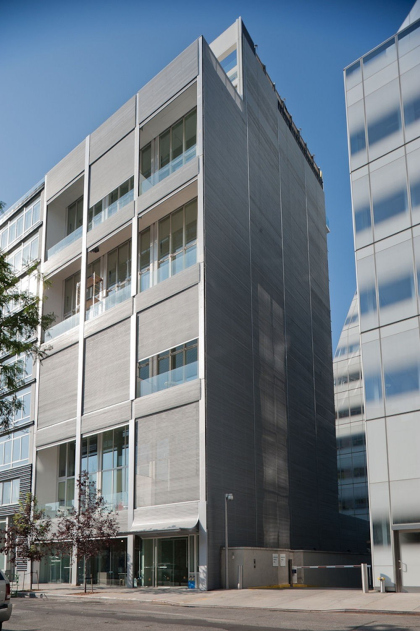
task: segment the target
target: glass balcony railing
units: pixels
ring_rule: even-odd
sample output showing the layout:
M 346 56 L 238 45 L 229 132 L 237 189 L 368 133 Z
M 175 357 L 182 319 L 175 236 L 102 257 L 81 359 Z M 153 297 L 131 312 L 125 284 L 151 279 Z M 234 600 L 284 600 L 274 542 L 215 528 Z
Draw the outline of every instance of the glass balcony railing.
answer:
M 158 392 L 184 383 L 198 378 L 198 362 L 196 361 L 170 371 L 154 376 L 147 379 L 139 380 L 138 385 L 138 396 L 143 396 Z
M 47 255 L 48 260 L 53 256 L 78 239 L 82 236 L 83 227 L 81 226 L 78 228 L 56 244 L 48 249 Z
M 196 155 L 196 145 L 194 145 L 179 156 L 157 171 L 153 173 L 149 178 L 146 178 L 140 173 L 140 194 L 147 192 L 149 190 L 164 179 L 179 169 L 194 158 Z
M 93 217 L 91 221 L 89 221 L 88 226 L 88 231 L 92 230 L 95 227 L 110 217 L 115 214 L 134 199 L 134 188 L 116 201 L 103 209 L 100 213 Z
M 123 286 L 108 292 L 107 296 L 100 299 L 92 305 L 86 312 L 86 320 L 91 320 L 126 300 L 131 297 L 131 282 L 129 281 Z
M 45 512 L 46 517 L 54 518 L 61 515 L 66 513 L 69 509 L 74 508 L 74 500 L 71 500 L 71 506 L 62 505 L 64 504 L 58 501 L 56 502 L 46 503 L 43 508 Z
M 80 314 L 76 313 L 60 322 L 47 329 L 45 333 L 45 341 L 48 341 L 70 330 L 79 325 L 80 319 Z

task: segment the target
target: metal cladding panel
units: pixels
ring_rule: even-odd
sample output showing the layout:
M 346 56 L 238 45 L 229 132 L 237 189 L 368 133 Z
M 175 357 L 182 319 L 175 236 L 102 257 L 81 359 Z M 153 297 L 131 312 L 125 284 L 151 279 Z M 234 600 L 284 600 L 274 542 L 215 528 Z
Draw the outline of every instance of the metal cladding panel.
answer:
M 288 342 L 287 353 L 288 446 L 289 460 L 291 535 L 290 547 L 296 548 L 338 549 L 339 542 L 336 454 L 334 419 L 328 276 L 325 211 L 322 189 L 281 117 L 279 117 L 280 165 L 284 236 L 285 300 L 286 333 Z
M 111 149 L 90 167 L 90 184 L 89 207 L 91 207 L 110 193 L 117 187 L 134 175 L 134 131 L 129 134 Z
M 138 398 L 134 401 L 134 417 L 139 418 L 174 408 L 186 405 L 199 400 L 201 392 L 200 380 L 199 379 L 170 388 L 166 390 L 149 395 L 144 397 Z
M 132 299 L 130 298 L 93 319 L 85 323 L 85 336 L 86 338 L 97 333 L 130 317 L 132 313 Z
M 85 140 L 84 140 L 47 173 L 46 180 L 46 197 L 48 201 L 84 171 L 85 165 Z
M 199 499 L 199 444 L 198 403 L 185 406 L 150 416 L 137 421 L 136 470 L 136 508 L 191 501 Z
M 198 287 L 192 287 L 140 313 L 138 317 L 138 359 L 150 357 L 158 353 L 198 337 Z
M 282 225 L 278 136 L 278 114 L 277 99 L 273 90 L 250 48 L 245 44 L 244 51 L 248 122 L 250 221 L 250 237 L 252 264 L 252 288 L 255 412 L 256 471 L 257 532 L 258 545 L 282 548 L 290 548 L 289 480 L 287 445 L 286 370 L 286 355 L 283 270 Z
M 96 334 L 88 338 L 85 343 L 84 405 L 84 414 L 116 404 L 129 399 L 130 363 L 130 319 L 122 322 Z
M 195 41 L 178 56 L 155 77 L 140 90 L 138 94 L 139 100 L 139 120 L 140 124 L 152 114 L 198 75 L 198 41 Z
M 98 431 L 127 422 L 131 419 L 131 401 L 127 401 L 111 407 L 110 408 L 82 416 L 82 434 L 90 433 L 94 431 Z
M 133 97 L 128 101 L 98 128 L 90 135 L 90 163 L 94 162 L 102 155 L 129 133 L 135 126 L 135 109 L 136 97 Z
M 19 478 L 20 480 L 20 500 L 24 500 L 27 494 L 31 492 L 32 469 L 32 465 L 28 464 L 14 469 L 5 470 L 0 472 L 0 482 L 2 482 Z M 6 517 L 15 514 L 18 509 L 18 504 L 9 504 L 11 505 L 0 506 L 0 517 Z
M 94 244 L 103 239 L 126 224 L 134 215 L 134 201 L 132 201 L 116 213 L 95 227 L 87 233 L 87 247 L 90 248 L 94 246 Z
M 38 423 L 38 428 L 43 428 L 76 417 L 77 385 L 78 363 L 78 343 L 43 360 L 40 367 L 39 396 Z
M 220 549 L 224 544 L 224 494 L 232 491 L 235 500 L 229 503 L 229 537 L 232 546 L 255 546 L 257 542 L 257 521 L 255 475 L 255 446 L 252 338 L 252 299 L 250 270 L 247 141 L 246 119 L 218 74 L 213 54 L 204 41 L 203 46 L 203 82 L 204 192 L 206 362 L 206 456 L 208 555 L 208 589 L 220 587 Z
M 73 419 L 54 425 L 50 427 L 42 429 L 38 429 L 36 436 L 36 441 L 37 447 L 41 447 L 61 441 L 63 441 L 75 438 L 76 434 L 76 419 Z
M 136 311 L 139 312 L 167 299 L 193 286 L 198 284 L 200 275 L 199 264 L 195 264 L 172 277 L 150 288 L 146 291 L 136 295 Z
M 198 158 L 190 160 L 187 164 L 170 175 L 139 197 L 137 204 L 138 212 L 142 212 L 165 197 L 197 176 L 199 167 Z

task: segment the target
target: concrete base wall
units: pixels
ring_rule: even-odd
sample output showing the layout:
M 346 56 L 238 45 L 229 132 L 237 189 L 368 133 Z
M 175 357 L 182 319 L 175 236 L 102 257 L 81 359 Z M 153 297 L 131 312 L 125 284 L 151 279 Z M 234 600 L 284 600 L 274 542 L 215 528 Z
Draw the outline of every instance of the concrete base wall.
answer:
M 242 588 L 274 586 L 289 584 L 289 559 L 292 566 L 313 565 L 358 565 L 362 563 L 370 563 L 370 559 L 367 555 L 338 553 L 325 551 L 308 551 L 271 548 L 248 548 L 234 547 L 229 549 L 229 589 L 238 589 L 239 566 L 242 566 Z M 361 568 L 313 569 L 299 569 L 292 573 L 293 584 L 326 587 L 361 588 Z M 225 587 L 225 550 L 221 549 L 221 580 L 223 588 Z

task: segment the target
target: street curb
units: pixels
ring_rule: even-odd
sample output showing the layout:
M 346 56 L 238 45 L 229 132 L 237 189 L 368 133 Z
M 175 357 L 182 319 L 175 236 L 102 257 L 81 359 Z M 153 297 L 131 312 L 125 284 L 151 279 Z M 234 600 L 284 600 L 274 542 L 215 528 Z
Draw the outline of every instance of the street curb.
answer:
M 368 609 L 343 608 L 331 609 L 303 609 L 271 607 L 263 607 L 244 605 L 232 605 L 183 603 L 153 599 L 147 600 L 140 600 L 136 598 L 118 598 L 111 596 L 103 596 L 95 594 L 86 600 L 89 602 L 95 602 L 99 604 L 101 601 L 106 600 L 132 603 L 162 605 L 176 607 L 195 608 L 244 609 L 253 609 L 276 612 L 297 613 L 346 613 L 376 615 L 420 616 L 420 611 L 392 610 Z M 71 602 L 80 602 L 80 598 L 85 596 L 74 594 L 62 594 L 36 593 L 32 592 L 27 594 L 16 596 L 19 598 L 35 598 L 49 600 L 60 600 L 64 598 Z

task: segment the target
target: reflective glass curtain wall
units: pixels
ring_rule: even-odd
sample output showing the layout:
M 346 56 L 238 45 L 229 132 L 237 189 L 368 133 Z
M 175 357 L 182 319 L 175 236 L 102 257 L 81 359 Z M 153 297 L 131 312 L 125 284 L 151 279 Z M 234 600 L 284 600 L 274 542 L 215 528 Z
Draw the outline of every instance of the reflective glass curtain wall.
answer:
M 420 462 L 416 446 L 420 438 L 420 343 L 419 320 L 420 238 L 420 21 L 409 21 L 408 26 L 345 70 L 345 81 L 355 244 L 360 321 L 362 363 L 365 394 L 365 406 L 374 583 L 378 586 L 378 578 L 382 573 L 389 589 L 405 590 L 420 587 L 420 508 L 415 498 L 420 488 Z M 407 528 L 418 533 L 414 536 L 401 535 Z

